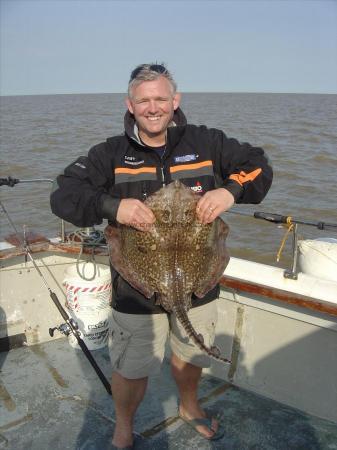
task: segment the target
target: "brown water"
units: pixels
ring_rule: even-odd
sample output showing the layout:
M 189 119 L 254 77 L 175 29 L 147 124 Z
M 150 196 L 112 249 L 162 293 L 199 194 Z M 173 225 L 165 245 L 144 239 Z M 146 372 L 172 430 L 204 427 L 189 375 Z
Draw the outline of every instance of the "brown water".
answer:
M 337 95 L 188 93 L 183 95 L 182 108 L 190 123 L 201 124 L 222 129 L 227 135 L 264 148 L 271 160 L 274 168 L 274 183 L 262 205 L 241 205 L 234 208 L 249 215 L 256 210 L 290 215 L 304 220 L 337 222 Z M 69 163 L 80 155 L 86 154 L 91 146 L 123 131 L 124 94 L 86 94 L 79 95 L 21 96 L 1 98 L 1 160 L 0 177 L 12 176 L 19 179 L 54 178 Z M 18 229 L 24 226 L 42 232 L 49 237 L 59 233 L 59 220 L 52 215 L 49 206 L 50 183 L 27 184 L 21 183 L 12 188 L 0 186 L 0 196 Z M 232 229 L 228 241 L 232 255 L 263 262 L 275 264 L 275 256 L 285 230 L 273 224 L 247 217 L 226 213 L 225 218 Z M 300 235 L 305 238 L 322 237 L 337 237 L 337 232 L 319 231 L 310 227 L 300 226 Z M 4 214 L 0 211 L 0 240 L 12 231 Z M 290 246 L 288 242 L 285 252 L 284 264 L 289 262 Z

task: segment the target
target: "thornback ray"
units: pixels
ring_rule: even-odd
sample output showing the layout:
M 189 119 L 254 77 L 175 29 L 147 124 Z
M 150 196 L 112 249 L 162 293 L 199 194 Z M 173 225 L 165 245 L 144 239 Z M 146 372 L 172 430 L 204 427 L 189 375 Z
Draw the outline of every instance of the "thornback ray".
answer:
M 219 217 L 209 224 L 203 224 L 198 221 L 196 213 L 196 205 L 201 197 L 179 181 L 174 181 L 147 198 L 144 203 L 153 211 L 156 219 L 154 224 L 144 231 L 140 231 L 130 226 L 123 225 L 107 226 L 105 232 L 108 245 L 111 264 L 120 275 L 132 286 L 146 297 L 151 299 L 156 293 L 156 304 L 160 305 L 169 313 L 174 313 L 188 335 L 196 344 L 199 348 L 215 359 L 225 362 L 230 362 L 221 356 L 218 347 L 209 348 L 204 343 L 202 335 L 197 333 L 194 329 L 188 317 L 188 312 L 192 305 L 192 293 L 200 299 L 217 284 L 229 261 L 229 256 L 226 246 L 226 240 L 229 229 L 228 225 Z

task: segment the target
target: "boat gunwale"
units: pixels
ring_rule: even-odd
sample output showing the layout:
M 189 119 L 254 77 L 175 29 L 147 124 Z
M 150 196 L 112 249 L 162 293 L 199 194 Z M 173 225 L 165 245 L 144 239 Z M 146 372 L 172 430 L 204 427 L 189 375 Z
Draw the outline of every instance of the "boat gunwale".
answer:
M 298 307 L 307 309 L 337 317 L 337 305 L 322 299 L 318 299 L 289 291 L 260 284 L 227 275 L 223 275 L 220 280 L 220 286 L 225 289 L 233 290 L 236 292 L 243 292 L 259 296 Z

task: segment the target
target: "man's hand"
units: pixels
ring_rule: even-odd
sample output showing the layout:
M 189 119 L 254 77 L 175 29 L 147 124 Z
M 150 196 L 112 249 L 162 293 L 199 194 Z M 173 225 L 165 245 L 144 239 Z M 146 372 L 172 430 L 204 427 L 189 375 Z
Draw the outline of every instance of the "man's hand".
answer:
M 155 217 L 152 211 L 138 199 L 122 199 L 118 209 L 116 218 L 119 223 L 131 226 L 141 231 L 148 230 L 150 226 L 156 221 Z
M 206 192 L 203 196 L 202 196 L 197 205 L 197 217 L 201 223 L 210 223 L 216 219 L 220 214 L 229 209 L 233 206 L 234 202 L 234 197 L 229 191 L 224 188 L 220 188 Z

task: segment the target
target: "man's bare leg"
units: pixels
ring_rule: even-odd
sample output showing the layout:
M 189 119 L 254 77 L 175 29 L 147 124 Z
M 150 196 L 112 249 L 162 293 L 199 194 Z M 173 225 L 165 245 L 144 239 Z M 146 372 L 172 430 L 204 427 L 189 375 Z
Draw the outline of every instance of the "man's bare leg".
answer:
M 133 441 L 132 430 L 133 432 L 133 421 L 135 413 L 144 396 L 146 390 L 148 378 L 147 377 L 138 379 L 127 379 L 115 372 L 112 375 L 112 394 L 115 404 L 116 418 L 116 422 L 112 444 L 120 448 L 132 445 Z
M 184 362 L 173 353 L 171 360 L 171 365 L 172 373 L 179 390 L 180 396 L 180 402 L 179 411 L 181 416 L 188 419 L 203 418 L 207 416 L 199 405 L 198 396 L 198 387 L 202 371 L 202 369 L 189 363 Z M 214 418 L 212 421 L 212 427 L 213 431 L 203 425 L 197 426 L 197 430 L 206 437 L 209 438 L 215 433 L 218 428 L 218 423 Z

